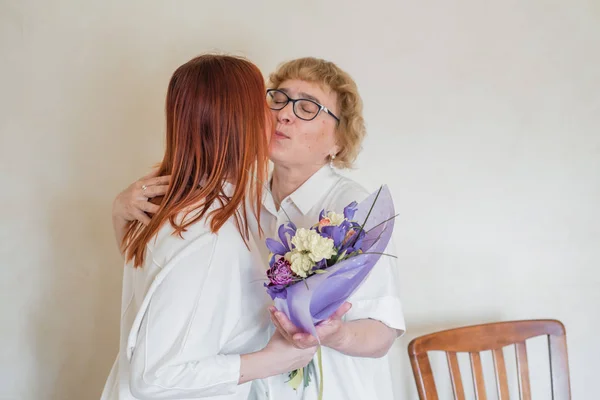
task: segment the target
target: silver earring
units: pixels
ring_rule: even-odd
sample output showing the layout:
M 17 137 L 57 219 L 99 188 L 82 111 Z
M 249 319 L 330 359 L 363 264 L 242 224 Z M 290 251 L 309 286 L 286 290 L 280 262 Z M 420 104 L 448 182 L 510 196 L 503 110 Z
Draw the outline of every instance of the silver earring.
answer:
M 333 163 L 336 157 L 335 155 L 330 155 L 330 167 L 332 168 L 334 167 Z

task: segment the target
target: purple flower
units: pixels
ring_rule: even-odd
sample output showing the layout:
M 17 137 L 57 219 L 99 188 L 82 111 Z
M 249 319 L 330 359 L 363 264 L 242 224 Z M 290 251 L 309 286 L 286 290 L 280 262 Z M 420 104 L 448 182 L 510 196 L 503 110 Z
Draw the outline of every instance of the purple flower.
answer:
M 269 283 L 264 285 L 267 289 L 268 294 L 270 295 L 272 299 L 278 298 L 287 299 L 287 286 L 294 282 L 295 276 L 291 269 L 291 264 L 282 257 L 275 261 L 267 271 L 267 276 L 269 280 Z
M 322 209 L 319 215 L 319 221 L 325 218 L 326 213 L 324 209 Z
M 277 299 L 275 298 L 287 299 L 287 287 L 283 285 L 276 285 L 272 286 L 265 283 L 264 285 L 266 288 L 267 292 L 272 299 L 273 300 Z
M 348 255 L 358 250 L 362 249 L 363 240 L 366 236 L 366 232 L 361 228 L 360 224 L 353 222 L 349 227 L 348 231 L 344 234 L 346 235 L 340 248 L 340 252 L 345 251 Z
M 272 266 L 277 256 L 283 256 L 292 250 L 294 246 L 289 243 L 289 240 L 295 235 L 296 231 L 296 227 L 291 221 L 287 224 L 281 224 L 278 230 L 278 234 L 280 241 L 270 238 L 266 239 L 266 245 L 269 250 L 272 254 L 272 256 L 269 262 L 269 265 Z
M 322 237 L 328 238 L 334 240 L 334 247 L 339 248 L 344 238 L 345 234 L 345 228 L 344 224 L 339 226 L 326 226 L 320 229 L 320 233 Z
M 295 276 L 291 268 L 291 264 L 284 258 L 279 258 L 267 272 L 267 276 L 270 282 L 269 285 L 273 286 L 284 285 L 288 285 L 295 281 Z
M 347 220 L 351 221 L 353 219 L 358 207 L 357 208 L 358 204 L 356 201 L 354 201 L 344 208 L 344 216 Z

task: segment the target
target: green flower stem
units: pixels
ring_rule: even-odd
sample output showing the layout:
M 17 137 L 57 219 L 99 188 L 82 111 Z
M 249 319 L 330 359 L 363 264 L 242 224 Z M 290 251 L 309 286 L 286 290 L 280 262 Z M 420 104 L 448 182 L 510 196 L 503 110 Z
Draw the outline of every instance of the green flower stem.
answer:
M 318 400 L 322 400 L 323 398 L 323 374 L 322 359 L 322 355 L 321 346 L 319 346 L 317 350 L 317 354 L 319 371 L 319 389 Z

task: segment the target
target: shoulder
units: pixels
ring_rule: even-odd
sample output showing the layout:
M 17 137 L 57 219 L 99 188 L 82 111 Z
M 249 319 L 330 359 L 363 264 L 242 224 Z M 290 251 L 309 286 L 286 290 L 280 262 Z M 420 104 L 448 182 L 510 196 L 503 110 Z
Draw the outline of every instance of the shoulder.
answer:
M 168 222 L 163 225 L 155 237 L 149 242 L 147 247 L 149 259 L 145 262 L 153 262 L 159 266 L 163 266 L 192 253 L 199 252 L 205 253 L 206 258 L 210 258 L 218 243 L 221 242 L 226 243 L 229 248 L 234 249 L 232 253 L 239 251 L 238 248 L 246 247 L 237 228 L 233 217 L 226 221 L 216 234 L 211 231 L 209 223 L 205 217 L 197 221 L 187 227 L 185 232 L 180 235 L 175 234 L 173 226 Z

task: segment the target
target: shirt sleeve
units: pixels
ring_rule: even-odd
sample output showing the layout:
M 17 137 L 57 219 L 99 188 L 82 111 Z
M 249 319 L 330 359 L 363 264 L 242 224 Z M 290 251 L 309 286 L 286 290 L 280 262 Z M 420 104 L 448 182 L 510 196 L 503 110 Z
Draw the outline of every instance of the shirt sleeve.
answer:
M 133 396 L 142 399 L 181 399 L 233 394 L 242 389 L 238 384 L 240 369 L 240 354 L 222 354 L 221 349 L 235 327 L 240 315 L 240 278 L 235 264 L 236 258 L 232 255 L 223 255 L 215 253 L 217 236 L 212 234 L 212 238 L 177 261 L 153 293 L 137 336 L 137 341 L 130 365 L 130 386 Z
M 346 320 L 371 319 L 377 320 L 392 328 L 404 332 L 406 328 L 400 297 L 400 282 L 397 259 L 386 255 L 382 255 L 379 260 L 363 283 L 352 296 L 348 300 L 353 306 L 346 315 Z M 392 240 L 384 253 L 388 254 L 396 255 L 395 248 Z

